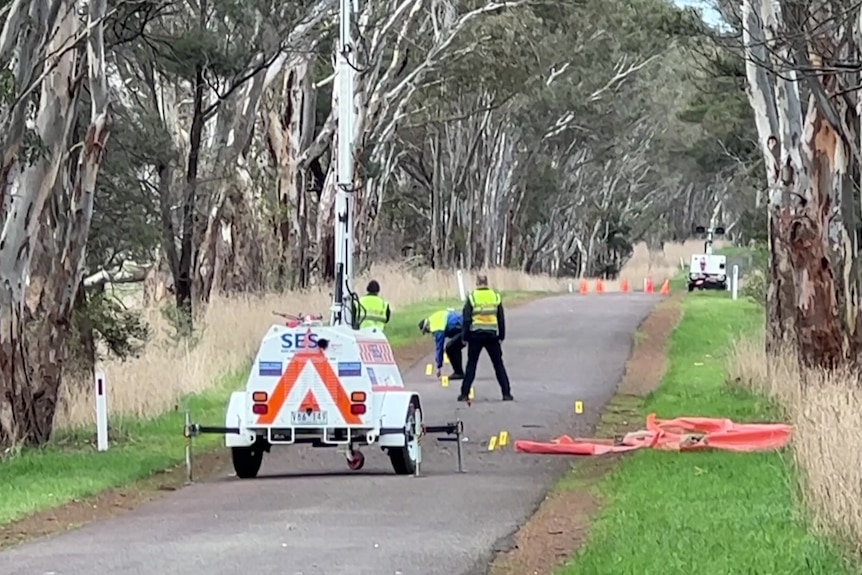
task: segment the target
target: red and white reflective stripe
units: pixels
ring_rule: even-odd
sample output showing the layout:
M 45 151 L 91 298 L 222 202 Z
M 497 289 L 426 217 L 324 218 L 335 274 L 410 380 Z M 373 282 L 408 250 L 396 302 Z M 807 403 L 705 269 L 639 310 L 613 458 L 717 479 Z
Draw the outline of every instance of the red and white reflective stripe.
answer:
M 375 392 L 400 391 L 404 391 L 405 388 L 403 387 L 388 385 L 378 385 L 376 386 L 372 386 L 372 391 Z
M 374 365 L 392 365 L 396 364 L 393 352 L 389 344 L 385 342 L 358 341 L 360 352 L 360 356 L 363 363 Z

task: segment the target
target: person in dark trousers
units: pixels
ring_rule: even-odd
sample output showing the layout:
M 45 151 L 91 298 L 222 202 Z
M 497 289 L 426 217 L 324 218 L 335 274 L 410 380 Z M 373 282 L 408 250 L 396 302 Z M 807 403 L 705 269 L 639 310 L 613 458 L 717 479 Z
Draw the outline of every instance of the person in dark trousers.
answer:
M 449 309 L 436 312 L 419 322 L 419 329 L 423 334 L 433 334 L 435 342 L 435 354 L 437 377 L 441 375 L 444 350 L 452 366 L 454 372 L 448 376 L 450 380 L 462 380 L 464 377 L 462 357 L 462 350 L 465 345 L 462 336 L 462 315 L 454 310 Z
M 505 339 L 506 331 L 504 311 L 500 294 L 488 287 L 487 275 L 478 275 L 477 280 L 477 288 L 471 292 L 464 306 L 462 316 L 462 336 L 468 346 L 466 371 L 458 401 L 467 401 L 476 373 L 479 357 L 483 349 L 487 352 L 491 360 L 502 395 L 503 401 L 512 401 L 510 383 L 503 361 L 501 344 Z
M 359 305 L 364 313 L 364 316 L 360 323 L 359 329 L 367 327 L 376 327 L 383 331 L 390 320 L 391 316 L 390 308 L 388 302 L 379 296 L 380 290 L 380 284 L 375 280 L 371 280 L 366 287 L 367 294 L 359 298 Z

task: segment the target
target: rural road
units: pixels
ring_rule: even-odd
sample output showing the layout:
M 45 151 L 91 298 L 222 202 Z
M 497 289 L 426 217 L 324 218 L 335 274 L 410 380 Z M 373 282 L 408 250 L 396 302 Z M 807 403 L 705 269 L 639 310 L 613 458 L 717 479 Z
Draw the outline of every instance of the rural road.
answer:
M 343 457 L 332 450 L 275 449 L 265 458 L 260 479 L 243 481 L 224 477 L 193 485 L 122 516 L 0 553 L 0 573 L 7 575 L 212 575 L 246 573 L 293 575 L 482 575 L 492 553 L 527 519 L 571 460 L 563 457 L 515 455 L 510 444 L 504 451 L 487 452 L 488 439 L 505 428 L 514 439 L 547 439 L 562 433 L 585 433 L 619 381 L 638 325 L 659 299 L 659 295 L 607 294 L 586 296 L 562 296 L 536 301 L 510 311 L 504 353 L 516 401 L 503 403 L 489 362 L 483 358 L 476 384 L 476 399 L 471 408 L 456 402 L 459 381 L 445 389 L 424 374 L 423 364 L 404 375 L 407 386 L 421 391 L 426 422 L 431 425 L 452 420 L 458 408 L 466 426 L 465 463 L 468 474 L 455 474 L 454 444 L 425 439 L 421 478 L 394 476 L 387 457 L 378 449 L 366 449 L 366 467 L 360 472 L 348 472 Z M 588 413 L 575 418 L 573 401 L 582 400 Z

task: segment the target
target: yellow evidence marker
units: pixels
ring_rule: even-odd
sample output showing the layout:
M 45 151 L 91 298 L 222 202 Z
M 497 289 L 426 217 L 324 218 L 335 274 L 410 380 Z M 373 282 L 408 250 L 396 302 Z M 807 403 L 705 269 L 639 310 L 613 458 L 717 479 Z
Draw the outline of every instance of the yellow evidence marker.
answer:
M 474 388 L 471 387 L 471 388 L 468 395 L 468 399 L 472 400 L 475 399 L 475 393 Z
M 430 376 L 433 375 L 433 365 L 430 363 L 429 362 L 426 366 L 425 373 L 426 376 Z
M 448 355 L 444 354 L 443 360 L 444 364 L 450 364 L 450 361 Z
M 495 435 L 490 438 L 488 446 L 488 451 L 492 451 L 496 448 L 497 444 L 497 436 Z
M 582 414 L 583 412 L 583 402 L 581 401 L 576 401 L 574 407 L 575 414 Z
M 449 387 L 449 380 L 448 376 L 442 376 L 441 379 L 441 383 L 442 387 L 446 388 Z
M 501 447 L 506 446 L 508 443 L 508 439 L 509 439 L 507 431 L 504 430 L 499 433 L 498 440 L 498 445 Z

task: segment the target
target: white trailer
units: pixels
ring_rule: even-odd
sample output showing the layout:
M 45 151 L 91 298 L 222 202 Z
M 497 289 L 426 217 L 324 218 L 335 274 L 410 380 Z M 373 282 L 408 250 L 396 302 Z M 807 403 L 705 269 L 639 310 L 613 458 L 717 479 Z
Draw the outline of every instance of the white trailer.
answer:
M 437 426 L 425 426 L 420 394 L 406 389 L 389 343 L 383 332 L 376 328 L 358 329 L 364 314 L 351 285 L 353 272 L 353 160 L 352 156 L 354 67 L 349 60 L 353 55 L 351 35 L 351 0 L 341 0 L 340 39 L 336 81 L 338 90 L 337 187 L 335 229 L 335 255 L 336 279 L 329 325 L 323 325 L 322 317 L 288 316 L 288 325 L 272 325 L 262 339 L 244 391 L 236 391 L 230 396 L 224 426 L 213 427 L 192 423 L 187 413 L 185 429 L 188 473 L 191 481 L 191 438 L 203 433 L 225 434 L 225 445 L 231 449 L 235 472 L 239 478 L 252 478 L 258 475 L 264 453 L 279 445 L 309 444 L 314 447 L 341 447 L 351 470 L 362 469 L 365 459 L 358 447 L 377 445 L 388 454 L 395 474 L 418 474 L 422 457 L 420 439 L 425 433 L 447 435 L 437 439 L 457 442 L 458 470 L 462 471 L 461 443 L 463 427 L 461 420 Z

